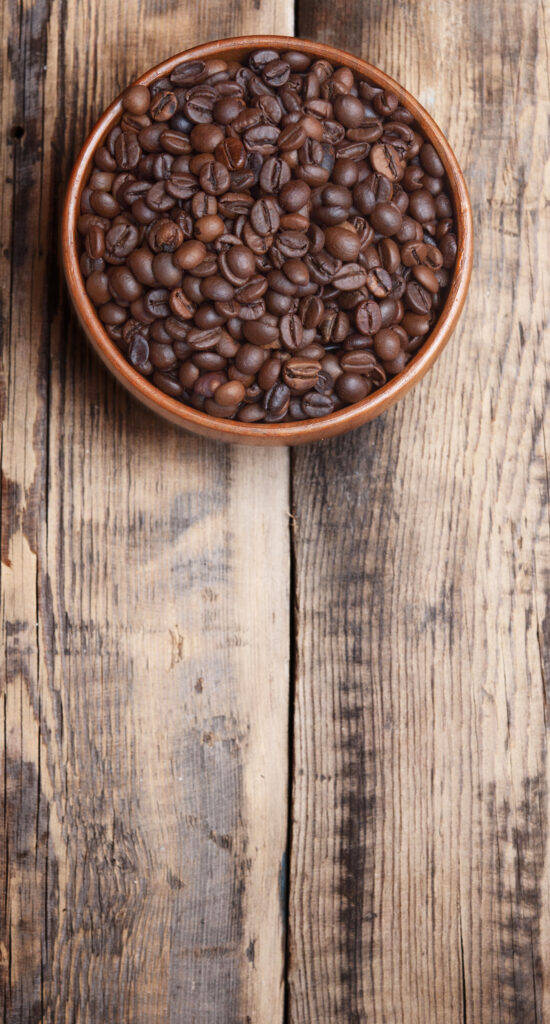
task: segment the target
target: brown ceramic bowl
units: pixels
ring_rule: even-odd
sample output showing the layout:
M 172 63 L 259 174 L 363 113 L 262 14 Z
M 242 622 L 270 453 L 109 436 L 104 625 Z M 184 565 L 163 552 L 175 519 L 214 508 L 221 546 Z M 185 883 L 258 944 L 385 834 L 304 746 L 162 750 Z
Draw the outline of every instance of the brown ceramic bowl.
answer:
M 187 59 L 214 57 L 240 59 L 254 49 L 269 48 L 286 50 L 297 49 L 348 67 L 377 85 L 395 92 L 401 101 L 413 114 L 422 131 L 435 147 L 444 165 L 450 185 L 458 230 L 458 257 L 444 307 L 434 328 L 421 348 L 402 373 L 362 401 L 318 419 L 278 424 L 248 424 L 214 417 L 184 405 L 160 391 L 130 365 L 106 333 L 86 292 L 79 266 L 79 250 L 76 226 L 82 189 L 89 175 L 95 150 L 120 116 L 122 108 L 120 97 L 111 104 L 91 132 L 78 158 L 70 178 L 61 226 L 62 257 L 70 295 L 82 326 L 97 353 L 116 378 L 139 400 L 166 419 L 192 432 L 215 439 L 245 444 L 274 445 L 290 445 L 306 443 L 338 435 L 361 425 L 379 415 L 405 394 L 430 368 L 448 341 L 460 315 L 468 289 L 473 257 L 473 233 L 471 207 L 463 174 L 449 144 L 438 126 L 420 104 L 402 87 L 378 68 L 339 49 L 302 39 L 274 36 L 244 36 L 206 43 L 173 56 L 141 76 L 137 81 L 148 85 L 157 77 L 169 74 L 175 66 Z

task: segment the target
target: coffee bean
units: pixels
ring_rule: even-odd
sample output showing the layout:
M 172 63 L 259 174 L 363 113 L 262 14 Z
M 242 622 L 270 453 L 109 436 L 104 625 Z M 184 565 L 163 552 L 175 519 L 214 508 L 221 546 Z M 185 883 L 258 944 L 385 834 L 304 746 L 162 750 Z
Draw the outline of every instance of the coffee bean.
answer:
M 272 49 L 254 52 L 245 64 L 217 59 L 184 61 L 168 76 L 158 77 L 148 86 L 130 86 L 122 96 L 122 115 L 96 152 L 88 181 L 83 189 L 77 228 L 82 240 L 80 263 L 88 294 L 109 336 L 133 366 L 166 394 L 215 416 L 252 423 L 315 418 L 362 399 L 402 369 L 422 344 L 440 312 L 458 252 L 456 226 L 443 164 L 435 147 L 416 130 L 414 118 L 394 94 L 357 78 L 352 71 L 292 50 L 282 54 Z
M 311 391 L 302 397 L 301 406 L 303 413 L 309 418 L 315 418 L 328 415 L 334 410 L 335 404 L 333 396 L 329 394 L 323 394 L 316 391 Z
M 335 387 L 339 398 L 346 404 L 352 404 L 365 398 L 371 391 L 371 385 L 365 377 L 355 372 L 343 372 L 341 376 L 337 379 Z
M 367 283 L 367 276 L 365 270 L 357 263 L 347 262 L 333 275 L 332 280 L 333 285 L 340 291 L 349 291 L 358 289 Z
M 157 220 L 152 224 L 147 233 L 147 237 L 148 243 L 152 251 L 156 253 L 165 252 L 175 252 L 183 242 L 183 233 L 179 227 L 171 220 L 164 218 Z
M 430 292 L 423 287 L 418 281 L 409 281 L 405 288 L 404 297 L 405 304 L 408 309 L 415 313 L 422 314 L 427 314 L 431 308 L 432 304 L 432 298 Z
M 280 332 L 281 340 L 285 348 L 291 352 L 295 352 L 299 350 L 304 343 L 304 328 L 301 320 L 297 314 L 285 314 L 280 321 Z
M 379 304 L 372 300 L 367 300 L 362 302 L 356 307 L 355 320 L 358 329 L 363 335 L 370 336 L 375 334 L 380 328 L 382 324 L 382 318 Z
M 361 246 L 361 241 L 356 232 L 340 226 L 333 226 L 327 228 L 325 235 L 325 243 L 327 251 L 339 259 L 346 261 L 352 261 L 358 257 Z
M 206 215 L 195 220 L 195 235 L 196 239 L 204 243 L 212 242 L 222 234 L 224 230 L 224 222 L 218 215 Z
M 146 86 L 140 85 L 135 85 L 128 88 L 124 93 L 122 99 L 123 108 L 131 114 L 138 115 L 146 114 L 149 108 L 151 98 L 149 90 Z
M 290 402 L 290 390 L 286 384 L 279 382 L 272 387 L 265 395 L 264 402 L 265 416 L 266 422 L 277 422 L 284 418 L 288 409 Z
M 279 226 L 280 218 L 275 201 L 271 198 L 257 200 L 250 211 L 250 221 L 254 230 L 260 235 L 263 236 L 274 233 Z

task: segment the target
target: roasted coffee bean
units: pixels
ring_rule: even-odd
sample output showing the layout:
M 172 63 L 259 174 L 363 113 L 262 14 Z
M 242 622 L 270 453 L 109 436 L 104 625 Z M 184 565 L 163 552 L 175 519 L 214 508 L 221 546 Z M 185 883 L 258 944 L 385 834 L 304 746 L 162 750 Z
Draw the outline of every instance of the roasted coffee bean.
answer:
M 94 270 L 86 280 L 86 290 L 89 297 L 96 307 L 101 306 L 110 301 L 111 295 L 109 287 L 109 279 L 106 273 L 99 270 Z
M 259 235 L 264 236 L 275 232 L 279 226 L 280 218 L 277 206 L 274 200 L 270 198 L 257 200 L 254 204 L 250 213 L 250 221 L 253 228 Z
M 384 202 L 377 205 L 370 215 L 370 222 L 375 231 L 384 236 L 387 237 L 397 234 L 402 226 L 402 215 L 398 207 L 393 202 Z
M 335 385 L 338 396 L 345 404 L 352 404 L 361 400 L 368 396 L 372 388 L 368 379 L 356 372 L 344 372 L 338 378 Z
M 302 412 L 309 418 L 316 418 L 329 415 L 334 410 L 335 406 L 334 398 L 331 394 L 321 393 L 317 390 L 306 393 L 302 398 L 301 403 Z
M 164 218 L 157 220 L 152 224 L 147 233 L 147 241 L 152 251 L 156 253 L 165 252 L 174 252 L 180 247 L 183 242 L 183 233 L 179 227 L 171 220 Z
M 280 334 L 282 343 L 287 350 L 293 353 L 298 351 L 304 345 L 304 328 L 301 320 L 297 314 L 285 314 L 280 321 Z
M 225 165 L 217 161 L 213 161 L 204 165 L 199 174 L 199 179 L 201 187 L 207 195 L 218 196 L 229 190 L 231 181 L 229 171 Z
M 409 281 L 406 286 L 404 294 L 404 300 L 406 307 L 414 313 L 423 314 L 429 313 L 432 305 L 432 298 L 430 292 L 423 287 L 418 281 Z
M 282 375 L 284 382 L 294 394 L 303 394 L 316 386 L 321 368 L 321 364 L 316 360 L 301 356 L 296 357 L 292 357 L 284 363 Z
M 148 86 L 130 86 L 123 95 L 121 117 L 96 152 L 90 176 L 82 192 L 78 230 L 82 240 L 80 263 L 88 294 L 109 335 L 133 366 L 166 393 L 212 415 L 252 423 L 319 417 L 365 397 L 402 369 L 422 344 L 440 312 L 457 255 L 456 224 L 442 160 L 434 146 L 417 131 L 414 118 L 393 93 L 358 79 L 350 69 L 294 51 L 262 50 L 252 54 L 246 64 L 215 58 L 182 62 L 169 76 L 158 77 Z
M 355 321 L 358 329 L 363 335 L 370 336 L 374 335 L 380 328 L 382 324 L 382 318 L 379 303 L 372 300 L 367 300 L 362 302 L 356 307 L 355 316 Z
M 392 281 L 390 276 L 387 271 L 380 267 L 376 267 L 366 273 L 366 284 L 370 292 L 377 298 L 383 298 L 391 293 Z
M 105 249 L 104 256 L 107 262 L 115 264 L 124 262 L 127 258 L 138 245 L 139 235 L 137 228 L 131 224 L 117 224 L 110 228 L 105 235 Z
M 448 269 L 452 268 L 455 263 L 458 249 L 456 237 L 453 232 L 449 232 L 441 239 L 439 248 L 443 259 L 443 266 Z
M 207 215 L 199 218 L 195 221 L 194 229 L 196 239 L 204 243 L 212 242 L 224 233 L 224 221 L 217 215 Z
M 332 277 L 332 284 L 340 291 L 350 291 L 359 289 L 367 283 L 367 276 L 365 270 L 357 263 L 348 262 L 343 264 Z
M 359 253 L 361 246 L 361 240 L 355 231 L 346 228 L 342 226 L 334 226 L 326 228 L 325 237 L 325 245 L 328 252 L 339 259 L 346 261 L 351 261 L 356 259 Z
M 124 110 L 134 115 L 141 115 L 146 114 L 149 109 L 151 98 L 149 90 L 146 86 L 140 85 L 135 85 L 128 88 L 123 95 L 122 102 Z
M 290 402 L 290 390 L 286 384 L 279 382 L 272 387 L 265 395 L 264 402 L 265 416 L 266 422 L 277 422 L 284 418 L 287 412 Z

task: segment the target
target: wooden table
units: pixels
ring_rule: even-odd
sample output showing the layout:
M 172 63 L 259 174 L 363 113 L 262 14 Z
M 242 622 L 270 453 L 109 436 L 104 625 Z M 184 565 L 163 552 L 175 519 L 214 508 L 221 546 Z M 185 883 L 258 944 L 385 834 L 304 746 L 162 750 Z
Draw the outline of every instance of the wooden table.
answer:
M 550 895 L 547 732 L 548 542 L 544 330 L 548 307 L 550 221 L 543 175 L 548 148 L 548 19 L 537 0 L 322 0 L 182 3 L 166 0 L 5 0 L 0 10 L 2 48 L 1 263 L 3 305 L 2 562 L 4 800 L 0 942 L 3 1024 L 539 1024 L 550 1021 Z M 445 130 L 466 170 L 474 208 L 478 250 L 470 294 L 459 329 L 434 370 L 395 410 L 351 436 L 292 453 L 219 447 L 181 434 L 134 404 L 95 361 L 72 317 L 57 261 L 56 234 L 68 170 L 89 127 L 109 100 L 140 70 L 197 41 L 239 33 L 294 32 L 349 48 L 392 73 L 425 104 Z

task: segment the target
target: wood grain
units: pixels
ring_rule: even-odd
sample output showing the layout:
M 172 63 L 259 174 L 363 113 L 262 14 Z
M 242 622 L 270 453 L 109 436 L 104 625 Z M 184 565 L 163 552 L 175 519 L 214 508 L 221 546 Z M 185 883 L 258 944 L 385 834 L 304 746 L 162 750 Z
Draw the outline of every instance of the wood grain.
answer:
M 195 41 L 240 32 L 293 30 L 290 0 L 191 6 L 157 0 L 70 2 L 66 0 L 8 0 L 0 9 L 3 57 L 1 122 L 9 143 L 1 146 L 3 378 L 2 488 L 3 766 L 2 918 L 0 922 L 1 1018 L 7 1024 L 36 1022 L 236 1024 L 283 1020 L 283 933 L 278 881 L 287 838 L 288 652 L 288 460 L 286 452 L 240 451 L 190 439 L 133 404 L 97 364 L 71 317 L 56 260 L 56 235 L 65 181 L 81 141 L 107 102 L 139 71 Z
M 347 438 L 293 453 L 293 511 L 296 590 L 296 683 L 290 903 L 289 1020 L 294 1024 L 444 1024 L 531 1024 L 550 1020 L 550 880 L 548 864 L 547 649 L 548 639 L 548 475 L 544 434 L 549 216 L 544 174 L 548 153 L 548 25 L 543 5 L 523 0 L 385 2 L 332 4 L 305 0 L 299 5 L 298 34 L 351 48 L 393 75 L 421 100 L 447 133 L 465 169 L 474 207 L 478 253 L 466 312 L 453 340 L 429 377 L 389 414 Z

